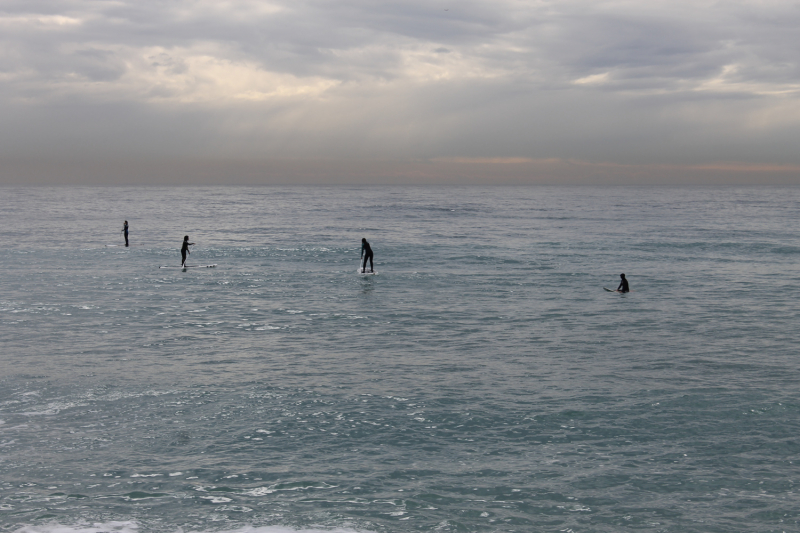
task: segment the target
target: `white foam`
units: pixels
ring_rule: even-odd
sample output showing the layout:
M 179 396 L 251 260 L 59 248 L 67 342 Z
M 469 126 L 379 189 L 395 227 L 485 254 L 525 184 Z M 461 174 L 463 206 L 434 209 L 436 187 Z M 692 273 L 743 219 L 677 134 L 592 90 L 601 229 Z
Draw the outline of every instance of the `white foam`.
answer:
M 138 533 L 139 524 L 131 521 L 121 522 L 113 522 L 95 523 L 91 525 L 82 525 L 70 526 L 53 523 L 45 525 L 27 526 L 17 529 L 13 533 Z M 213 533 L 370 533 L 370 532 L 344 528 L 326 529 L 319 528 L 309 529 L 297 529 L 281 526 L 270 526 L 258 527 L 246 526 L 238 529 L 215 531 Z M 173 533 L 182 533 L 182 529 L 176 527 Z M 185 533 L 206 533 L 202 531 L 189 531 Z
M 228 503 L 232 501 L 232 499 L 226 497 L 218 496 L 202 496 L 201 499 L 204 499 L 209 501 L 212 503 Z
M 244 492 L 244 494 L 252 496 L 262 496 L 274 493 L 275 491 L 274 489 L 267 487 L 256 487 L 258 488 L 251 489 Z
M 50 402 L 41 410 L 21 412 L 20 415 L 29 416 L 35 416 L 54 415 L 64 410 L 76 407 L 82 407 L 87 405 L 83 403 L 69 402 Z
M 15 531 L 15 533 L 106 533 L 110 532 L 119 533 L 137 533 L 138 525 L 134 522 L 108 522 L 106 523 L 95 523 L 92 525 L 68 526 L 55 523 L 37 526 L 26 526 Z

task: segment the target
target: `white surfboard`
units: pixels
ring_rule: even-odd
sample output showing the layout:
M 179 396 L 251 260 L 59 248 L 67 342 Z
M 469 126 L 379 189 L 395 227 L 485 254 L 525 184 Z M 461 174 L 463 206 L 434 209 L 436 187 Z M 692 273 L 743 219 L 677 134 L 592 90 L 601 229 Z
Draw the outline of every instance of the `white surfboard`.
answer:
M 175 266 L 173 265 L 159 266 L 160 269 L 167 268 L 176 268 L 180 269 L 195 268 L 213 268 L 217 266 L 217 264 L 212 264 L 210 265 L 189 265 Z
M 362 272 L 360 268 L 357 271 L 358 274 L 365 275 L 375 275 L 378 273 L 375 271 L 371 271 L 373 272 L 368 271 L 366 272 Z

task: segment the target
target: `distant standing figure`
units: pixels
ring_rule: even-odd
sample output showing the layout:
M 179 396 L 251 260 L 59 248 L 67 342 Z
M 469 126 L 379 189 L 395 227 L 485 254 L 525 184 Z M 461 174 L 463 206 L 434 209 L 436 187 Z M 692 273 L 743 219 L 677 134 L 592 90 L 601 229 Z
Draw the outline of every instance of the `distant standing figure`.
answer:
M 189 246 L 196 244 L 188 242 L 190 237 L 188 235 L 184 237 L 183 243 L 181 249 L 182 261 L 181 266 L 185 266 L 186 261 L 188 253 L 190 255 Z
M 373 259 L 373 252 L 371 249 L 370 245 L 366 239 L 362 237 L 362 244 L 361 255 L 363 259 L 362 269 L 362 273 L 365 273 L 367 261 L 369 259 L 371 272 L 374 272 Z
M 624 273 L 620 275 L 621 281 L 617 289 L 618 293 L 619 292 L 625 293 L 630 292 L 629 285 Z
M 124 223 L 123 229 L 121 230 L 124 234 L 125 242 L 125 246 L 127 247 L 129 246 L 128 235 L 128 222 L 127 219 Z

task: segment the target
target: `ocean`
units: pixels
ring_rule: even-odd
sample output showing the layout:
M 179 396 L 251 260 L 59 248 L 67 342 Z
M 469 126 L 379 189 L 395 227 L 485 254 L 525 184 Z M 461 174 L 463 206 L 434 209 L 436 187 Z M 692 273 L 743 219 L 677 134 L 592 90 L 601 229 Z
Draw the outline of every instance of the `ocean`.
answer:
M 800 532 L 800 241 L 799 188 L 495 187 L 110 188 L 1 188 L 0 198 L 0 530 L 19 533 L 280 532 Z M 362 236 L 374 249 L 376 276 L 358 274 Z M 177 269 L 184 234 L 194 243 L 188 263 L 216 268 Z M 633 292 L 611 293 L 623 272 Z M 130 248 L 123 247 L 122 221 L 130 222 Z

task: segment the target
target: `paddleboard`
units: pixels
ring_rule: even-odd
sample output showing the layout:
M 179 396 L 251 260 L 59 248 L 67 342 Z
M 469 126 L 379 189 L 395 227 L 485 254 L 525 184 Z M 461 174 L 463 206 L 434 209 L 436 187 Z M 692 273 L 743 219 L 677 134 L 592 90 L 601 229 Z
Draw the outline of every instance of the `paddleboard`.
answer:
M 378 273 L 376 272 L 372 272 L 368 271 L 366 272 L 362 272 L 361 269 L 358 269 L 357 272 L 358 274 L 367 275 L 375 275 Z
M 626 294 L 625 292 L 618 290 L 614 290 L 604 287 L 603 288 L 604 290 L 608 292 L 614 292 L 622 294 Z M 630 292 L 634 292 L 632 291 L 627 291 Z
M 194 265 L 172 266 L 174 265 L 161 266 L 158 268 L 176 268 L 180 269 L 193 268 L 213 268 L 217 266 L 216 264 L 213 264 L 209 265 Z

